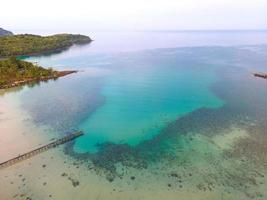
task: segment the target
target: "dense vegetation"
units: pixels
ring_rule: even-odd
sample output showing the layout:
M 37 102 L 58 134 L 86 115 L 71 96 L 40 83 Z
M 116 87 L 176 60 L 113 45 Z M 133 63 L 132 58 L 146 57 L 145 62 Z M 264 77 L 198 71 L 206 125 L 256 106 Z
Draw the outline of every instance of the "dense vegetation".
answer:
M 0 36 L 13 35 L 13 33 L 2 28 L 0 28 Z
M 37 80 L 42 78 L 43 77 L 51 77 L 56 76 L 58 72 L 54 71 L 50 68 L 51 69 L 45 69 L 39 66 L 29 62 L 23 61 L 16 59 L 16 57 L 11 57 L 7 59 L 0 60 L 0 88 L 6 85 L 15 83 L 17 81 L 23 81 L 31 79 Z
M 91 42 L 91 39 L 87 36 L 82 35 L 64 34 L 59 34 L 51 36 L 44 36 L 44 37 L 37 35 L 25 34 L 21 34 L 23 35 L 16 35 L 6 36 L 0 37 L 0 57 L 16 56 L 25 55 L 30 55 L 48 53 L 57 51 L 62 50 L 71 46 L 74 44 L 82 44 Z

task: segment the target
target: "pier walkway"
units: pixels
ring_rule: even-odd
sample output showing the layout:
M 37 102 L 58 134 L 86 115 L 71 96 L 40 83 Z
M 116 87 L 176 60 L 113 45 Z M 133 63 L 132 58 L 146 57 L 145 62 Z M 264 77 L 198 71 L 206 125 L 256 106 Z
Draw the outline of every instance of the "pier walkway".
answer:
M 68 135 L 55 141 L 48 144 L 42 146 L 38 148 L 24 154 L 20 155 L 19 155 L 16 157 L 2 163 L 0 163 L 0 169 L 8 167 L 15 164 L 19 162 L 30 158 L 34 156 L 57 146 L 65 143 L 83 135 L 84 133 L 81 131 L 80 131 Z

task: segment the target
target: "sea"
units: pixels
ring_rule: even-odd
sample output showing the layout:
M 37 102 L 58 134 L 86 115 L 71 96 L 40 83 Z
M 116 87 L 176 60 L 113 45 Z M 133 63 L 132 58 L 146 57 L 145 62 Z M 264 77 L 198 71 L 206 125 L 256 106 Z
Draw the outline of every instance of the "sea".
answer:
M 44 67 L 51 67 L 57 70 L 78 70 L 79 72 L 58 79 L 6 90 L 0 92 L 0 146 L 0 161 L 4 161 L 47 142 L 59 138 L 76 131 L 83 131 L 84 135 L 71 142 L 5 169 L 0 170 L 0 195 L 5 199 L 85 199 L 225 199 L 267 199 L 267 173 L 267 80 L 255 77 L 253 73 L 267 73 L 267 30 L 160 31 L 112 32 L 83 30 L 78 32 L 89 36 L 94 40 L 88 45 L 75 45 L 64 51 L 40 56 L 22 57 L 23 60 L 34 62 Z M 18 30 L 17 34 L 26 32 L 45 35 L 59 33 L 51 30 Z M 6 139 L 4 134 L 11 135 Z M 4 183 L 8 189 L 3 188 Z

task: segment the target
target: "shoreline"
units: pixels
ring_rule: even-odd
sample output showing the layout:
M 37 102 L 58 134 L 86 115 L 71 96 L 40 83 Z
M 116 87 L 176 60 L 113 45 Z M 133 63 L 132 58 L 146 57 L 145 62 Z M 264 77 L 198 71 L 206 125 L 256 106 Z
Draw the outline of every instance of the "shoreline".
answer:
M 17 80 L 8 84 L 2 85 L 0 85 L 0 90 L 3 89 L 7 89 L 24 85 L 31 83 L 46 81 L 54 79 L 54 80 L 74 73 L 78 73 L 78 71 L 76 70 L 68 70 L 64 71 L 57 71 L 55 75 L 42 77 L 37 79 L 35 78 L 30 78 L 21 80 Z
M 0 162 L 3 162 L 17 156 L 21 152 L 27 152 L 33 149 L 33 148 L 37 148 L 44 144 L 49 142 L 54 137 L 58 136 L 56 132 L 50 127 L 46 126 L 36 126 L 33 121 L 32 117 L 24 110 L 22 105 L 19 99 L 15 98 L 10 94 L 1 97 L 0 106 L 0 150 Z
M 40 52 L 36 52 L 24 54 L 13 55 L 13 56 L 20 57 L 29 57 L 34 56 L 32 57 L 37 56 L 44 56 L 52 54 L 60 53 L 67 50 L 73 46 L 76 45 L 86 45 L 91 43 L 91 40 L 89 43 L 73 44 L 69 46 L 64 47 L 55 49 L 47 50 Z M 9 58 L 11 56 L 1 56 L 0 54 L 0 60 L 3 59 Z
M 81 43 L 73 44 L 69 46 L 59 48 L 55 49 L 46 50 L 39 52 L 35 52 L 23 54 L 12 55 L 19 58 L 27 57 L 44 56 L 52 54 L 55 54 L 60 53 L 69 49 L 73 46 L 77 45 L 81 46 L 90 44 L 90 43 L 94 41 L 92 40 L 90 41 L 85 43 Z M 9 56 L 1 56 L 0 54 L 0 60 L 2 60 L 11 57 Z
M 47 55 L 55 53 L 59 53 L 63 51 L 67 50 L 72 46 L 74 45 L 72 45 L 67 47 L 54 49 L 52 50 L 48 50 L 40 52 L 36 52 L 24 54 L 13 55 L 13 56 L 20 57 L 24 57 L 39 56 Z M 11 57 L 9 56 L 0 56 L 0 60 L 5 59 Z M 85 46 L 87 44 L 86 42 Z

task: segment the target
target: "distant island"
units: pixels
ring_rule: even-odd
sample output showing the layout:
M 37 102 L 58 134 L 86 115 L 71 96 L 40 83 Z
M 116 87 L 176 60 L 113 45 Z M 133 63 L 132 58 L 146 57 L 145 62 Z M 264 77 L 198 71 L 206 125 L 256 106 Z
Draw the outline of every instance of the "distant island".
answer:
M 8 31 L 0 27 L 0 37 L 3 36 L 12 35 L 14 34 L 10 31 Z
M 267 73 L 254 73 L 254 76 L 257 77 L 265 79 L 267 79 Z
M 48 53 L 51 53 L 64 50 L 75 44 L 86 44 L 92 41 L 90 37 L 78 34 L 58 34 L 50 36 L 43 36 L 28 34 L 21 34 L 17 35 L 12 35 L 4 36 L 0 37 L 0 58 L 12 56 L 21 56 L 40 55 Z
M 63 76 L 73 73 L 75 73 L 78 71 L 56 71 L 51 68 L 47 69 L 44 68 L 30 62 L 19 60 L 15 57 L 11 57 L 9 58 L 0 60 L 0 89 L 5 89 L 13 87 L 20 86 L 25 84 L 30 83 L 41 81 L 44 81 L 52 79 L 56 79 Z
M 58 78 L 78 71 L 56 71 L 51 68 L 47 69 L 27 61 L 20 60 L 16 57 L 20 56 L 43 55 L 43 54 L 52 53 L 64 50 L 75 44 L 86 44 L 92 41 L 90 37 L 78 34 L 58 34 L 50 36 L 42 36 L 29 34 L 25 34 L 13 35 L 12 33 L 5 30 L 1 29 L 1 33 L 6 35 L 0 37 L 0 89 L 5 89 L 9 88 L 23 85 L 28 83 L 32 83 L 40 81 L 44 81 Z

